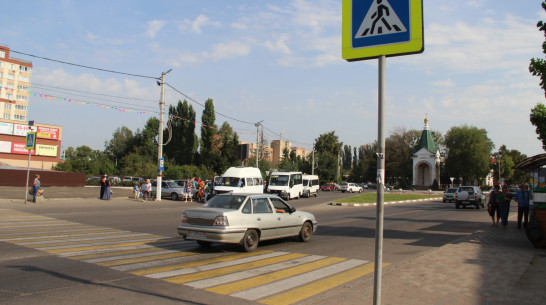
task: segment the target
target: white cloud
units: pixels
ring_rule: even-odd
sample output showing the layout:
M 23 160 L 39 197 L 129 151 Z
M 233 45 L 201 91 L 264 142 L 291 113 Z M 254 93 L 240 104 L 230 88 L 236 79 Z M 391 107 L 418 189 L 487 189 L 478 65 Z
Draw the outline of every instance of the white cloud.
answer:
M 184 19 L 178 26 L 178 29 L 183 32 L 189 29 L 194 32 L 200 34 L 202 34 L 202 28 L 206 26 L 210 26 L 217 27 L 221 26 L 221 23 L 217 21 L 211 21 L 211 20 L 208 16 L 201 14 L 201 15 L 197 16 L 195 20 Z
M 287 46 L 286 41 L 288 40 L 289 36 L 288 34 L 284 33 L 279 36 L 276 41 L 269 41 L 269 40 L 264 43 L 265 47 L 272 51 L 276 52 L 280 52 L 285 54 L 289 54 L 291 49 Z
M 248 55 L 250 52 L 250 45 L 239 41 L 232 41 L 225 43 L 219 43 L 212 46 L 212 51 L 206 54 L 210 59 L 215 60 L 229 59 Z
M 447 79 L 443 80 L 440 80 L 432 82 L 431 83 L 432 86 L 448 88 L 452 88 L 456 85 L 455 84 L 451 79 Z
M 158 31 L 162 29 L 166 23 L 166 21 L 162 20 L 153 20 L 147 22 L 147 30 L 145 31 L 145 35 L 151 38 L 155 38 L 156 35 Z

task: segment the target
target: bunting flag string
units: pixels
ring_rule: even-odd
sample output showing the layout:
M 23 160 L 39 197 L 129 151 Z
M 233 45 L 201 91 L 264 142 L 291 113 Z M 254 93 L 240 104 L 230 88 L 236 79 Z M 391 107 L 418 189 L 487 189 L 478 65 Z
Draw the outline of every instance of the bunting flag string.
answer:
M 81 105 L 88 105 L 93 106 L 104 109 L 108 109 L 117 110 L 120 112 L 124 112 L 142 114 L 146 114 L 157 115 L 158 113 L 157 111 L 153 111 L 139 110 L 107 105 L 83 101 L 74 99 L 70 99 L 57 96 L 43 94 L 35 92 L 16 89 L 9 88 L 1 88 L 7 91 L 15 92 L 19 93 L 23 93 L 30 97 L 33 96 L 51 100 L 66 101 L 64 102 L 75 103 Z

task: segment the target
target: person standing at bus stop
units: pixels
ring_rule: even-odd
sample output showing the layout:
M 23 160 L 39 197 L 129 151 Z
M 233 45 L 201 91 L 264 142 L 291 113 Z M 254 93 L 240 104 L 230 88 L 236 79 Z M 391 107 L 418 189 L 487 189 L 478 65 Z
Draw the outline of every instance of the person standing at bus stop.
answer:
M 528 221 L 529 217 L 529 207 L 530 195 L 526 184 L 522 184 L 514 199 L 518 203 L 517 226 L 518 229 L 521 229 L 522 223 L 522 217 L 523 219 L 523 228 L 527 228 Z

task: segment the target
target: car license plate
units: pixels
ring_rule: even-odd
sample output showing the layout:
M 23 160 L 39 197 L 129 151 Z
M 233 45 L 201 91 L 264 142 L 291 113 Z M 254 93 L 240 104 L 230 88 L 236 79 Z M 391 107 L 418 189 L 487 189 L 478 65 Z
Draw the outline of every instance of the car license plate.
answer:
M 194 239 L 203 239 L 205 238 L 205 234 L 201 232 L 189 231 L 191 232 L 188 232 L 187 238 Z

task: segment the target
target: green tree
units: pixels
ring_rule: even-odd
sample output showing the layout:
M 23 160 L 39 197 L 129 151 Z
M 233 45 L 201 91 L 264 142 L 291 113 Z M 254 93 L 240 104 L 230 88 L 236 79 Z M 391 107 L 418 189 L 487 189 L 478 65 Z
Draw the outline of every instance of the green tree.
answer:
M 215 114 L 213 100 L 209 98 L 205 103 L 205 107 L 202 114 L 201 139 L 201 145 L 200 149 L 201 161 L 205 166 L 211 167 L 218 162 L 219 155 L 219 151 L 214 149 L 214 142 L 217 132 L 216 133 L 217 128 L 215 124 Z
M 531 110 L 530 121 L 536 128 L 536 132 L 538 135 L 538 139 L 542 141 L 542 146 L 545 151 L 546 149 L 546 108 L 544 104 L 538 104 Z
M 218 143 L 214 145 L 217 146 L 220 153 L 218 160 L 213 165 L 213 171 L 218 174 L 222 174 L 228 167 L 240 165 L 240 162 L 237 157 L 237 152 L 239 143 L 239 139 L 237 133 L 233 132 L 232 127 L 226 122 L 224 122 L 221 127 L 218 133 L 219 136 Z
M 541 81 L 540 84 L 541 88 L 545 91 L 546 96 L 546 63 L 545 59 L 541 58 L 532 58 L 529 67 L 529 71 L 535 76 L 539 76 Z M 542 32 L 546 39 L 546 24 L 542 21 L 538 21 L 537 26 L 538 30 Z M 546 40 L 542 45 L 543 53 L 546 53 Z M 546 12 L 546 2 L 542 2 L 541 6 Z
M 135 142 L 134 136 L 132 131 L 126 126 L 122 126 L 117 128 L 109 142 L 105 143 L 106 151 L 112 158 L 116 163 L 120 160 L 131 151 L 133 150 Z
M 146 123 L 144 129 L 141 131 L 137 130 L 135 137 L 135 146 L 133 152 L 144 157 L 146 161 L 153 162 L 157 162 L 158 150 L 157 143 L 159 124 L 159 119 L 155 117 L 151 117 Z
M 446 134 L 445 139 L 445 143 L 448 153 L 445 166 L 449 173 L 455 177 L 461 177 L 464 184 L 479 183 L 485 178 L 490 171 L 490 163 L 493 146 L 493 142 L 488 138 L 486 130 L 471 126 L 464 125 L 459 127 L 452 127 Z
M 165 151 L 168 158 L 177 164 L 181 165 L 193 163 L 195 153 L 198 147 L 198 139 L 195 133 L 195 124 L 196 114 L 192 106 L 191 107 L 185 99 L 184 102 L 179 101 L 176 107 L 171 105 L 169 108 L 169 114 L 172 118 L 171 124 L 172 132 L 172 140 L 165 146 Z
M 318 167 L 316 171 L 319 177 L 322 182 L 330 182 L 334 181 L 339 182 L 337 173 L 338 169 L 338 160 L 341 150 L 343 143 L 339 141 L 338 136 L 335 135 L 335 130 L 328 133 L 322 134 L 317 138 L 315 143 L 316 153 L 315 157 L 318 161 Z
M 352 151 L 351 146 L 347 145 L 344 145 L 343 150 L 343 154 L 342 161 L 343 159 L 342 165 L 343 163 L 343 169 L 347 171 L 350 171 L 352 167 L 352 162 L 353 160 L 352 155 Z
M 114 164 L 106 152 L 94 150 L 87 146 L 81 146 L 76 148 L 70 147 L 65 150 L 65 158 L 64 162 L 58 163 L 55 169 L 60 171 L 71 172 L 84 173 L 90 176 L 107 174 L 108 175 L 116 174 Z

